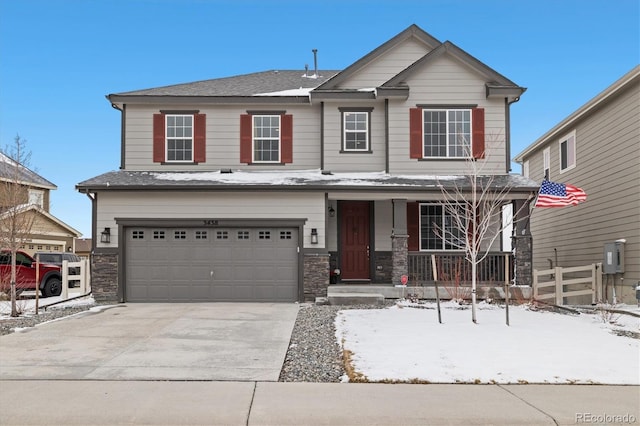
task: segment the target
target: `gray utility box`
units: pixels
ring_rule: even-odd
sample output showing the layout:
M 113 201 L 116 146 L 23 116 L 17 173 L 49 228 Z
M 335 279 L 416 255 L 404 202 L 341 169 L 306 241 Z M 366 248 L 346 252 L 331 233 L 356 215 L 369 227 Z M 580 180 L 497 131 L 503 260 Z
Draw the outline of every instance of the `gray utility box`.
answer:
M 611 274 L 624 273 L 624 242 L 614 242 L 612 243 L 605 243 L 604 250 L 603 274 Z

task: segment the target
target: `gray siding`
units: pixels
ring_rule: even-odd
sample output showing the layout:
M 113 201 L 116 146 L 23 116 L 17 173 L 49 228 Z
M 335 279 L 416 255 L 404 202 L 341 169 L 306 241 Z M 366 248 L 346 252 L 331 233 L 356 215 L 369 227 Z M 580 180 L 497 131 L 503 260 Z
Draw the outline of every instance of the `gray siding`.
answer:
M 170 109 L 165 106 L 144 106 L 128 106 L 126 116 L 126 130 L 125 165 L 127 170 L 214 170 L 222 168 L 253 170 L 313 169 L 320 167 L 320 107 L 305 105 L 279 105 L 250 108 L 234 106 L 201 106 L 195 105 L 171 106 L 171 110 L 197 110 L 206 115 L 206 163 L 196 165 L 163 165 L 153 162 L 152 149 L 152 134 L 153 115 L 163 109 Z M 262 110 L 285 111 L 293 116 L 293 163 L 285 165 L 248 165 L 240 162 L 240 114 L 246 114 L 247 109 Z
M 487 155 L 482 165 L 482 174 L 505 174 L 505 108 L 503 99 L 486 99 L 485 80 L 448 56 L 444 55 L 427 65 L 407 81 L 410 88 L 410 97 L 405 101 L 391 101 L 389 109 L 389 173 L 402 174 L 418 173 L 436 175 L 447 175 L 466 174 L 469 164 L 463 160 L 437 160 L 419 161 L 409 158 L 409 109 L 419 104 L 442 105 L 466 105 L 473 104 L 485 109 L 485 135 Z
M 530 161 L 530 178 L 539 181 L 543 179 L 542 158 L 544 148 L 550 147 L 551 158 L 550 180 L 574 185 L 584 189 L 588 197 L 586 202 L 577 206 L 560 208 L 535 209 L 532 216 L 531 227 L 533 236 L 534 268 L 545 269 L 549 267 L 549 259 L 564 267 L 584 265 L 603 261 L 603 244 L 625 238 L 625 258 L 624 291 L 627 303 L 634 301 L 630 287 L 640 280 L 640 79 L 636 78 L 635 83 L 629 85 L 626 90 L 605 102 L 581 120 L 559 130 L 548 138 L 544 144 L 523 159 Z M 574 129 L 576 133 L 576 167 L 561 174 L 559 170 L 559 139 Z

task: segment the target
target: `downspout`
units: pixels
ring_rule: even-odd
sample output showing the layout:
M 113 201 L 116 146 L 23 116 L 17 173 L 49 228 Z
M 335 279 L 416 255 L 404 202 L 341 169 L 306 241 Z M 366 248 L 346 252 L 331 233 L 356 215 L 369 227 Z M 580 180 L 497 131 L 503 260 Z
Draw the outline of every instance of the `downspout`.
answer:
M 325 167 L 324 154 L 325 156 L 324 149 L 324 101 L 320 103 L 321 114 L 320 115 L 320 147 L 321 151 L 320 156 L 320 167 L 321 171 L 324 171 Z
M 389 161 L 389 99 L 385 97 L 385 173 L 390 174 L 389 168 L 390 170 Z
M 121 113 L 121 160 L 120 169 L 123 170 L 125 169 L 125 132 L 126 110 L 126 104 L 123 105 L 121 109 L 116 103 L 111 103 L 112 108 L 119 110 Z M 107 95 L 107 99 L 109 99 L 108 97 Z
M 511 172 L 511 161 L 510 154 L 511 150 L 510 143 L 510 105 L 519 101 L 521 97 L 517 96 L 511 101 L 509 101 L 509 98 L 505 98 L 505 111 L 506 125 L 505 140 L 506 162 L 506 171 L 507 173 Z

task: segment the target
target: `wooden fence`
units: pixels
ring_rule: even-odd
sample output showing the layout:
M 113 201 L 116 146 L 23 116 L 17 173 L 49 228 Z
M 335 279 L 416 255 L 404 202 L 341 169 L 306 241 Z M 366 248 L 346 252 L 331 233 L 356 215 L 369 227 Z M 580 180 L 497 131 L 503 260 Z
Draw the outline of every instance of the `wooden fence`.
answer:
M 78 262 L 70 262 L 66 260 L 63 261 L 61 269 L 62 275 L 62 290 L 61 297 L 65 299 L 76 296 L 85 295 L 91 291 L 89 259 L 82 259 Z M 69 282 L 74 283 L 74 287 L 69 288 Z
M 552 300 L 557 305 L 564 305 L 566 298 L 579 296 L 590 295 L 592 304 L 594 304 L 602 298 L 602 263 L 594 263 L 594 264 L 578 267 L 572 267 L 566 268 L 560 267 L 544 270 L 534 270 L 533 277 L 533 294 L 534 300 Z

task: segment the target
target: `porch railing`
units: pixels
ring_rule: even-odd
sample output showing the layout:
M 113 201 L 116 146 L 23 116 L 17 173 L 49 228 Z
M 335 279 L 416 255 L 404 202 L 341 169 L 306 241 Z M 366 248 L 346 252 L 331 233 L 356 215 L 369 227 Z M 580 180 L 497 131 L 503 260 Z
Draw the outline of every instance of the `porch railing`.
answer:
M 470 286 L 472 280 L 471 263 L 465 259 L 465 254 L 461 252 L 457 253 L 453 252 L 410 252 L 408 256 L 408 271 L 409 285 L 416 286 L 429 286 L 434 284 L 431 255 L 435 254 L 438 282 L 447 283 L 463 286 Z M 477 273 L 477 285 L 503 285 L 506 278 L 509 282 L 513 282 L 513 254 L 506 252 L 493 252 L 488 254 L 484 260 L 478 264 Z

